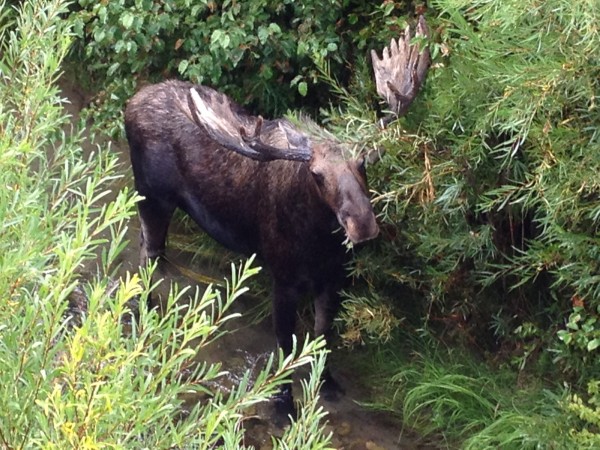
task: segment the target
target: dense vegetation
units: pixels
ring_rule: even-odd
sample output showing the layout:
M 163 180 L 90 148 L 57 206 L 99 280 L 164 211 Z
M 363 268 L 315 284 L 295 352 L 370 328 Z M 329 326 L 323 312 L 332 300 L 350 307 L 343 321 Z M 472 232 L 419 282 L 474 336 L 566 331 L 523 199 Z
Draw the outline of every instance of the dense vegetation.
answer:
M 72 6 L 74 27 L 79 38 L 73 46 L 73 58 L 76 62 L 85 61 L 87 70 L 84 78 L 94 90 L 101 89 L 95 100 L 97 107 L 93 112 L 111 134 L 119 134 L 122 129 L 119 119 L 124 103 L 140 84 L 170 77 L 179 77 L 219 87 L 242 104 L 263 114 L 279 115 L 291 108 L 305 107 L 313 111 L 326 104 L 331 95 L 329 87 L 324 84 L 313 61 L 328 61 L 338 78 L 347 79 L 354 70 L 345 65 L 355 59 L 354 54 L 365 54 L 369 44 L 380 37 L 389 38 L 399 30 L 396 17 L 390 17 L 395 5 L 391 3 L 382 8 L 374 7 L 367 2 L 353 2 L 334 0 L 321 0 L 269 2 L 265 0 L 249 1 L 212 1 L 170 0 L 158 2 L 149 0 L 100 2 L 81 0 Z M 375 24 L 384 25 L 379 31 Z
M 369 280 L 368 302 L 393 307 L 395 314 L 410 314 L 410 303 L 422 306 L 415 319 L 404 322 L 404 330 L 438 339 L 446 345 L 470 348 L 493 369 L 457 367 L 455 357 L 446 359 L 453 372 L 413 360 L 419 375 L 397 373 L 398 380 L 409 383 L 398 397 L 405 413 L 420 421 L 425 416 L 458 438 L 477 436 L 468 447 L 477 448 L 597 446 L 599 442 L 600 296 L 598 269 L 598 232 L 600 224 L 600 146 L 598 98 L 600 87 L 598 56 L 600 7 L 597 2 L 530 1 L 520 2 L 442 0 L 433 2 L 436 31 L 434 46 L 439 52 L 422 97 L 405 120 L 383 133 L 363 125 L 372 122 L 359 107 L 364 100 L 350 88 L 347 114 L 332 116 L 335 126 L 355 139 L 359 129 L 363 140 L 386 151 L 382 161 L 370 170 L 376 200 L 389 231 L 354 271 Z M 503 396 L 487 390 L 501 378 L 509 390 Z M 383 326 L 389 322 L 388 309 L 380 307 Z M 539 413 L 529 402 L 533 399 L 547 408 Z M 557 397 L 549 398 L 541 388 L 551 386 Z M 498 373 L 507 369 L 515 375 L 503 379 Z M 588 389 L 588 404 L 578 396 Z M 555 408 L 562 409 L 562 419 L 556 420 Z M 525 380 L 543 379 L 540 387 Z M 473 400 L 477 401 L 473 411 L 467 411 Z M 565 435 L 578 442 L 566 444 Z
M 37 405 L 71 415 L 61 430 L 80 416 L 51 401 L 51 393 L 70 380 L 67 355 L 88 341 L 86 333 L 103 333 L 103 320 L 122 316 L 128 300 L 144 289 L 141 280 L 129 279 L 111 298 L 103 295 L 120 242 L 113 238 L 97 274 L 85 284 L 95 319 L 63 338 L 64 301 L 75 287 L 81 259 L 93 259 L 103 232 L 118 237 L 132 211 L 134 196 L 124 191 L 108 206 L 98 209 L 106 185 L 116 174 L 108 153 L 101 151 L 83 164 L 77 134 L 61 140 L 62 118 L 53 85 L 73 30 L 73 43 L 66 67 L 87 67 L 82 80 L 98 91 L 90 110 L 99 129 L 121 134 L 120 110 L 139 84 L 169 76 L 177 76 L 219 87 L 253 110 L 276 115 L 289 108 L 315 112 L 331 131 L 352 145 L 381 152 L 381 160 L 368 169 L 382 223 L 382 236 L 358 254 L 351 271 L 357 277 L 339 324 L 347 345 L 369 345 L 378 348 L 362 361 L 378 377 L 372 405 L 393 411 L 424 433 L 441 433 L 450 444 L 471 448 L 597 448 L 600 444 L 600 279 L 599 273 L 600 180 L 600 114 L 597 103 L 600 93 L 600 4 L 595 1 L 433 0 L 426 5 L 434 60 L 424 89 L 406 117 L 382 131 L 376 125 L 378 107 L 366 57 L 367 48 L 382 48 L 416 9 L 411 2 L 330 0 L 305 2 L 150 0 L 96 2 L 81 0 L 65 9 L 64 2 L 25 2 L 28 13 L 15 25 L 16 14 L 4 6 L 0 100 L 3 178 L 3 229 L 2 292 L 10 293 L 2 303 L 3 354 L 13 352 L 7 366 L 5 388 L 24 401 L 1 406 L 19 411 L 14 422 L 2 422 L 0 440 L 12 429 L 25 429 L 19 440 L 45 438 Z M 126 359 L 137 365 L 135 340 L 111 329 L 115 365 Z M 158 352 L 146 356 L 139 374 L 151 369 L 166 351 L 175 364 L 186 364 L 154 335 L 147 344 Z M 79 383 L 98 383 L 92 352 L 76 369 L 86 368 Z M 171 320 L 141 313 L 142 329 L 159 326 L 176 328 Z M 189 307 L 205 308 L 213 293 Z M 24 333 L 32 324 L 41 327 L 39 333 Z M 17 428 L 20 418 L 36 426 Z M 33 18 L 33 7 L 47 13 Z

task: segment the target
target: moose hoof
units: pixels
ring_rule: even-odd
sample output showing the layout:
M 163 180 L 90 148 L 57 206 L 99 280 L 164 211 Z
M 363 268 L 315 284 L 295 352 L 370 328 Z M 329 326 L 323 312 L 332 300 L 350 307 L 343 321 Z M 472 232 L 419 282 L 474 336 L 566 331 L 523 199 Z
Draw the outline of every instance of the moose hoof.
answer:
M 276 426 L 282 428 L 290 423 L 290 419 L 296 418 L 297 412 L 293 399 L 291 389 L 286 387 L 273 397 L 274 416 L 273 420 Z

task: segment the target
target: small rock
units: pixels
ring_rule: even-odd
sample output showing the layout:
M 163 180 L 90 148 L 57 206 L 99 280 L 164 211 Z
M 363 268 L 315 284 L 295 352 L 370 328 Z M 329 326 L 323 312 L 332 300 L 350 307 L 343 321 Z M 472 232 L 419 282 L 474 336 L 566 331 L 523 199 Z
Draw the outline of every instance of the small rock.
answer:
M 351 426 L 348 422 L 345 421 L 340 424 L 336 431 L 339 436 L 347 436 L 352 431 L 352 427 Z
M 383 447 L 382 447 L 371 441 L 367 441 L 365 444 L 366 449 L 369 450 L 387 450 Z

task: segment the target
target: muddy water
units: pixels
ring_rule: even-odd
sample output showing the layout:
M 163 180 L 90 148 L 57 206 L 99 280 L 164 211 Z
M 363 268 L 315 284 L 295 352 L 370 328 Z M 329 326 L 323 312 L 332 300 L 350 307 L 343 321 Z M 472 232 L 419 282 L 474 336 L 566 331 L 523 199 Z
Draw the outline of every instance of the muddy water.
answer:
M 352 355 L 340 349 L 335 349 L 332 357 L 334 362 L 333 373 L 347 393 L 337 402 L 322 401 L 327 413 L 327 429 L 333 433 L 332 446 L 337 449 L 352 450 L 407 449 L 434 449 L 439 448 L 403 427 L 399 419 L 388 413 L 374 412 L 362 406 L 358 402 L 369 402 L 368 393 L 360 377 L 352 367 Z M 199 357 L 206 361 L 221 361 L 227 374 L 220 382 L 224 389 L 237 383 L 247 371 L 254 372 L 262 366 L 276 346 L 269 316 L 258 322 L 245 318 L 244 314 L 255 309 L 257 299 L 247 296 L 239 300 L 234 308 L 243 315 L 230 326 L 232 331 L 218 340 Z M 169 246 L 167 254 L 179 267 L 184 267 L 192 273 L 202 274 L 220 280 L 229 275 L 227 267 L 208 260 L 193 258 L 194 248 L 186 249 L 185 245 Z M 267 420 L 269 404 L 256 411 L 258 418 L 249 423 L 247 444 L 259 449 L 271 449 L 270 435 L 282 432 Z M 135 218 L 129 226 L 129 244 L 120 257 L 122 270 L 133 272 L 137 269 L 139 241 L 138 236 L 139 224 Z M 62 81 L 63 96 L 70 102 L 66 105 L 67 111 L 76 119 L 81 109 L 86 106 L 91 97 L 68 81 Z M 165 279 L 161 289 L 167 289 L 169 282 L 175 282 L 181 287 L 187 286 L 205 288 L 172 265 L 166 264 L 160 270 Z M 126 178 L 125 183 L 131 185 L 126 142 L 112 142 L 111 146 L 119 155 Z M 294 392 L 299 396 L 298 376 L 295 376 Z M 177 224 L 173 224 L 171 234 L 178 233 Z M 92 150 L 96 148 L 88 142 L 83 147 Z

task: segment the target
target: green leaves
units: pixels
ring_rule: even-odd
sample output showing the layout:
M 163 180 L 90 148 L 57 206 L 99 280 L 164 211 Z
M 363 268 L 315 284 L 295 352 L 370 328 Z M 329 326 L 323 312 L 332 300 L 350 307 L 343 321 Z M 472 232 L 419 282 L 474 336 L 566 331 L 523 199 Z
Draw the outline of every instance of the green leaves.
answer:
M 588 57 L 590 42 L 600 43 L 598 34 L 588 28 L 592 16 L 598 18 L 599 11 L 589 4 L 576 6 L 559 1 L 513 3 L 491 1 L 469 2 L 442 0 L 435 2 L 441 13 L 440 49 L 445 49 L 437 59 L 444 67 L 427 80 L 426 100 L 432 114 L 422 116 L 420 135 L 411 146 L 393 146 L 395 163 L 407 173 L 397 182 L 398 190 L 413 199 L 402 208 L 416 228 L 403 231 L 414 247 L 414 254 L 422 258 L 427 281 L 421 279 L 425 293 L 435 292 L 435 305 L 443 316 L 457 314 L 480 317 L 482 330 L 488 316 L 499 313 L 517 330 L 524 324 L 533 323 L 538 330 L 552 329 L 536 338 L 563 348 L 556 338 L 558 332 L 569 348 L 558 360 L 570 369 L 587 371 L 570 352 L 576 348 L 590 365 L 597 368 L 597 313 L 600 302 L 600 280 L 597 276 L 597 234 L 600 224 L 594 219 L 599 191 L 596 175 L 600 169 L 598 138 L 593 125 L 600 117 L 592 99 L 600 94 L 597 65 Z M 435 201 L 418 205 L 420 182 L 431 178 Z M 526 337 L 507 333 L 499 337 L 527 348 Z M 580 299 L 586 307 L 568 320 L 573 299 Z M 483 245 L 466 247 L 468 241 Z M 566 321 L 568 329 L 560 331 Z
M 221 47 L 219 48 L 227 49 L 231 43 L 231 39 L 229 35 L 221 29 L 217 29 L 212 32 L 211 37 L 211 45 Z
M 224 90 L 242 103 L 250 103 L 263 114 L 274 116 L 282 114 L 295 102 L 304 101 L 312 106 L 322 100 L 308 97 L 309 87 L 317 82 L 316 72 L 310 59 L 317 54 L 322 58 L 332 54 L 341 65 L 344 59 L 336 54 L 340 51 L 340 39 L 335 25 L 341 14 L 338 0 L 280 4 L 269 4 L 263 1 L 227 2 L 220 6 L 213 2 L 190 2 L 186 0 L 175 0 L 167 2 L 138 1 L 134 2 L 91 2 L 80 0 L 81 9 L 73 12 L 71 18 L 79 39 L 73 53 L 73 65 L 86 64 L 86 75 L 92 79 L 94 87 L 107 94 L 94 103 L 99 115 L 95 121 L 114 131 L 117 127 L 125 101 L 132 96 L 139 79 L 157 80 L 176 75 L 198 83 L 208 83 Z M 289 83 L 297 75 L 303 76 L 303 83 L 296 88 Z
M 600 381 L 594 381 L 587 384 L 587 395 L 572 394 L 567 405 L 569 411 L 576 415 L 579 420 L 570 432 L 579 448 L 594 448 L 600 445 L 600 434 L 594 431 L 600 427 Z
M 259 26 L 257 35 L 259 41 L 261 45 L 265 45 L 270 38 L 275 38 L 282 33 L 280 26 L 275 23 L 270 23 L 268 27 L 263 26 Z
M 316 406 L 317 388 L 325 359 L 324 341 L 305 341 L 294 354 L 276 361 L 273 355 L 266 367 L 256 369 L 256 382 L 252 384 L 249 370 L 229 396 L 217 388 L 224 371 L 220 363 L 206 363 L 197 352 L 225 334 L 224 325 L 240 316 L 231 309 L 236 299 L 248 289 L 244 286 L 259 269 L 252 266 L 253 259 L 232 268 L 226 292 L 173 287 L 165 293 L 164 311 L 147 308 L 153 267 L 132 274 L 122 267 L 122 251 L 126 246 L 138 196 L 123 186 L 117 154 L 107 143 L 87 153 L 82 148 L 83 135 L 64 113 L 62 95 L 55 84 L 70 42 L 71 22 L 64 20 L 68 2 L 31 0 L 20 2 L 21 8 L 7 26 L 11 30 L 0 54 L 0 182 L 4 188 L 0 190 L 0 293 L 0 448 L 179 448 L 212 449 L 224 443 L 230 448 L 244 448 L 243 424 L 254 404 L 266 401 L 298 366 L 310 366 L 313 377 L 306 385 L 306 410 L 301 421 L 297 421 L 278 442 L 284 447 L 300 441 L 301 448 L 323 448 L 329 443 L 322 426 L 323 411 Z M 134 28 L 137 22 L 126 15 L 98 35 L 99 43 L 109 39 L 114 30 Z M 111 73 L 118 74 L 125 64 L 118 58 L 110 63 Z M 122 6 L 123 2 L 104 2 L 106 19 L 114 5 Z M 136 1 L 138 7 L 150 8 L 155 2 Z M 136 42 L 124 40 L 122 50 Z
M 130 29 L 132 26 L 135 18 L 133 14 L 128 12 L 126 12 L 120 17 L 120 21 L 122 25 L 125 29 Z
M 600 369 L 600 250 L 599 230 L 600 112 L 596 104 L 600 93 L 600 70 L 591 48 L 600 46 L 600 36 L 592 24 L 600 20 L 600 9 L 588 2 L 575 4 L 559 0 L 522 2 L 437 0 L 427 15 L 437 53 L 423 90 L 407 115 L 384 130 L 376 129 L 369 69 L 356 65 L 356 76 L 348 86 L 339 82 L 335 71 L 328 70 L 327 59 L 319 62 L 324 78 L 339 97 L 344 107 L 334 105 L 327 113 L 327 123 L 336 133 L 362 150 L 382 154 L 380 161 L 368 168 L 370 184 L 382 224 L 382 237 L 356 260 L 352 272 L 367 281 L 369 293 L 353 295 L 346 324 L 364 323 L 359 329 L 364 335 L 371 330 L 363 312 L 381 305 L 398 305 L 398 301 L 387 300 L 402 294 L 401 310 L 393 312 L 417 327 L 441 337 L 445 345 L 466 345 L 484 355 L 495 355 L 493 363 L 506 364 L 519 371 L 538 370 L 551 373 L 554 380 L 577 385 L 595 377 Z M 403 28 L 402 17 L 396 17 L 390 2 L 384 2 L 366 25 L 359 14 L 351 19 L 358 25 L 354 42 L 370 47 L 369 39 Z
M 597 358 L 595 354 L 600 345 L 600 320 L 597 315 L 587 309 L 583 306 L 575 306 L 566 323 L 566 329 L 559 330 L 558 335 L 559 339 L 567 346 L 573 348 L 586 351 L 591 353 L 590 357 L 585 357 L 586 361 L 591 358 L 594 362 Z
M 303 97 L 307 95 L 308 91 L 308 86 L 306 82 L 304 81 L 302 81 L 298 83 L 298 91 Z

